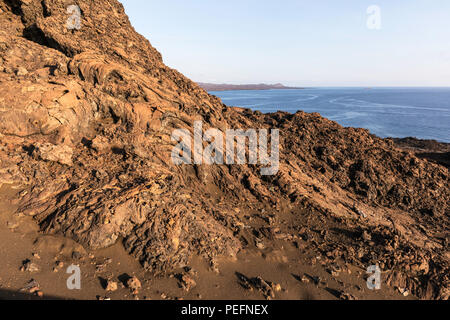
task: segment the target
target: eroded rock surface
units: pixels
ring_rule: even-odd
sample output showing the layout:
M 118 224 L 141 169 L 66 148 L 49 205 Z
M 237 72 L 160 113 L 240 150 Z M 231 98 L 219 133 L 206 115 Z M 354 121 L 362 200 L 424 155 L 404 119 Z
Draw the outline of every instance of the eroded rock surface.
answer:
M 361 129 L 344 128 L 318 115 L 301 112 L 268 114 L 228 107 L 178 72 L 164 65 L 161 56 L 148 41 L 132 28 L 121 4 L 117 0 L 77 1 L 82 13 L 81 30 L 67 30 L 68 7 L 73 1 L 49 0 L 0 0 L 0 183 L 19 183 L 24 189 L 20 194 L 20 212 L 34 217 L 44 232 L 64 234 L 90 249 L 104 248 L 122 240 L 128 252 L 139 260 L 145 268 L 156 273 L 169 271 L 187 264 L 193 254 L 203 255 L 214 267 L 217 256 L 233 256 L 253 241 L 278 238 L 288 241 L 307 240 L 310 248 L 320 253 L 331 262 L 339 259 L 363 266 L 379 263 L 392 286 L 402 286 L 423 299 L 449 299 L 449 204 L 448 169 L 396 148 L 392 141 L 380 139 Z M 203 120 L 204 129 L 280 128 L 280 170 L 275 176 L 261 177 L 259 166 L 198 165 L 174 166 L 170 158 L 174 144 L 170 136 L 175 129 L 186 129 L 192 132 L 195 120 Z M 264 226 L 253 224 L 250 217 L 258 211 Z

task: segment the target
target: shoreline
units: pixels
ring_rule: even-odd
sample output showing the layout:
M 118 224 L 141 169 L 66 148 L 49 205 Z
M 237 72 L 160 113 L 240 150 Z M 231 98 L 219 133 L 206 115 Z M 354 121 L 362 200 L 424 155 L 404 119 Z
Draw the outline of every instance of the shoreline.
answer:
M 412 136 L 398 137 L 394 137 L 390 136 L 384 137 L 379 136 L 371 132 L 369 129 L 355 126 L 350 126 L 348 127 L 340 125 L 345 128 L 361 129 L 369 130 L 370 133 L 380 139 L 385 140 L 392 139 L 397 145 L 397 141 L 402 147 L 403 145 L 406 149 L 410 143 L 410 149 L 416 149 L 419 151 L 448 152 L 450 152 L 450 142 L 441 141 L 434 139 L 425 139 L 417 137 Z M 286 113 L 293 115 L 298 112 L 312 113 L 310 112 L 306 112 L 302 110 L 298 110 L 294 113 L 288 111 L 284 111 L 280 110 L 276 112 L 269 112 L 265 113 L 261 111 L 249 108 L 236 106 L 231 106 L 227 105 L 228 108 L 231 108 L 238 112 L 255 112 L 268 115 L 272 115 L 279 112 Z M 322 117 L 330 121 L 337 122 L 321 115 L 320 113 L 316 112 Z M 214 95 L 209 92 L 207 93 L 214 96 Z
M 237 91 L 262 91 L 281 90 L 302 90 L 311 89 L 309 88 L 303 88 L 288 87 L 284 88 L 267 88 L 263 89 L 257 88 L 251 88 L 245 89 L 241 88 L 237 89 L 223 89 L 207 90 L 209 94 L 209 92 L 218 92 Z
M 228 84 L 217 84 L 197 82 L 197 84 L 203 89 L 208 92 L 212 92 L 235 91 L 257 91 L 262 90 L 260 91 L 273 90 L 303 90 L 308 88 L 302 87 L 293 87 L 285 86 L 281 84 L 244 84 L 240 85 Z
M 403 150 L 408 151 L 412 151 L 418 158 L 425 159 L 443 166 L 450 168 L 450 143 L 441 142 L 434 140 L 419 139 L 414 137 L 406 137 L 404 138 L 387 138 L 384 140 L 392 140 L 397 147 Z

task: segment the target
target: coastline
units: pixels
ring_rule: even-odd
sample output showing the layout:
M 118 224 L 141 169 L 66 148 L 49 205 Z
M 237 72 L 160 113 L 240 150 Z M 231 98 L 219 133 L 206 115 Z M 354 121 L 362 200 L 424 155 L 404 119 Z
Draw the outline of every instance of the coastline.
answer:
M 214 92 L 214 91 L 218 92 L 229 91 L 255 91 L 264 90 L 262 91 L 271 90 L 303 90 L 308 88 L 302 87 L 293 87 L 285 86 L 281 84 L 273 84 L 275 85 L 267 84 L 244 84 L 240 85 L 226 84 L 217 84 L 197 82 L 200 87 L 209 92 L 209 91 Z
M 325 118 L 338 123 L 344 127 L 367 129 L 373 134 L 381 138 L 405 139 L 411 136 L 420 140 L 434 140 L 438 143 L 450 143 L 450 137 L 448 133 L 448 124 L 445 120 L 450 114 L 446 101 L 450 96 L 450 92 L 445 90 L 415 89 L 408 90 L 398 89 L 392 90 L 385 88 L 368 93 L 362 88 L 303 88 L 303 90 L 252 90 L 252 92 L 230 90 L 220 91 L 208 91 L 208 93 L 222 100 L 224 104 L 238 108 L 248 109 L 267 114 L 275 113 L 279 111 L 294 114 L 298 111 L 303 111 L 307 113 L 318 113 Z
M 10 299 L 26 293 L 24 298 L 51 299 L 58 297 L 75 299 L 122 300 L 278 299 L 283 300 L 450 299 L 448 245 L 450 189 L 448 168 L 417 157 L 413 153 L 439 153 L 449 146 L 428 141 L 383 139 L 376 136 L 402 136 L 406 132 L 375 127 L 384 120 L 394 128 L 406 123 L 415 135 L 421 126 L 404 118 L 414 97 L 410 92 L 406 104 L 380 101 L 368 106 L 366 98 L 342 99 L 342 91 L 335 96 L 307 94 L 313 90 L 280 92 L 272 110 L 283 104 L 287 112 L 266 113 L 228 106 L 164 62 L 161 54 L 130 25 L 120 3 L 114 0 L 78 1 L 83 10 L 86 23 L 81 30 L 60 34 L 68 18 L 64 7 L 54 2 L 27 1 L 32 5 L 11 7 L 9 1 L 0 0 L 0 18 L 6 30 L 0 37 L 8 50 L 0 50 L 2 107 L 0 133 L 0 256 L 0 298 Z M 191 146 L 194 135 L 194 163 L 177 163 L 173 158 Z M 224 130 L 236 132 L 226 152 L 218 146 Z M 436 112 L 436 123 L 443 134 L 427 136 L 447 138 L 447 124 L 441 113 Z M 259 169 L 272 162 L 277 170 L 267 177 Z M 333 111 L 322 116 L 316 112 L 320 100 Z M 247 162 L 246 138 L 240 140 L 243 129 L 260 134 L 249 137 Z M 256 99 L 248 104 L 225 98 L 226 103 L 254 107 Z M 446 113 L 450 94 L 437 101 Z M 269 89 L 269 97 L 285 87 L 277 83 Z M 377 119 L 370 116 L 373 109 L 386 116 Z M 281 97 L 292 95 L 290 109 Z M 243 102 L 254 93 L 239 92 Z M 366 277 L 373 272 L 377 288 Z M 295 111 L 303 104 L 307 112 Z M 421 118 L 427 111 L 416 112 Z
M 413 152 L 417 157 L 422 159 L 426 159 L 430 161 L 444 166 L 450 169 L 450 143 L 441 142 L 434 140 L 428 140 L 420 139 L 413 137 L 406 137 L 404 138 L 387 138 L 384 140 L 392 140 L 397 147 L 403 150 Z

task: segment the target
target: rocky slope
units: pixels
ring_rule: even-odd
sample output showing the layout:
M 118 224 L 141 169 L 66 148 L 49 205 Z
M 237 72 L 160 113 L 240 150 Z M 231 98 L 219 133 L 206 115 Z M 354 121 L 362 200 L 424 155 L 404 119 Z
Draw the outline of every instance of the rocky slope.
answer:
M 23 187 L 18 197 L 19 213 L 35 217 L 43 232 L 62 234 L 91 249 L 105 248 L 121 240 L 128 252 L 154 273 L 164 273 L 187 264 L 193 254 L 201 255 L 217 268 L 217 257 L 235 256 L 238 251 L 264 240 L 279 239 L 297 244 L 304 241 L 307 248 L 322 256 L 325 263 L 349 263 L 365 267 L 378 263 L 385 274 L 388 284 L 408 289 L 422 299 L 449 299 L 449 204 L 448 169 L 396 148 L 393 141 L 380 139 L 361 129 L 344 128 L 316 114 L 296 113 L 278 113 L 269 115 L 228 107 L 176 71 L 164 65 L 160 54 L 132 28 L 121 4 L 115 0 L 76 1 L 81 9 L 81 29 L 67 30 L 67 7 L 74 3 L 64 0 L 0 0 L 0 183 L 13 183 Z M 280 128 L 280 171 L 274 176 L 260 177 L 259 165 L 173 166 L 170 156 L 175 143 L 171 139 L 173 130 L 183 128 L 192 131 L 194 120 L 202 120 L 206 129 Z

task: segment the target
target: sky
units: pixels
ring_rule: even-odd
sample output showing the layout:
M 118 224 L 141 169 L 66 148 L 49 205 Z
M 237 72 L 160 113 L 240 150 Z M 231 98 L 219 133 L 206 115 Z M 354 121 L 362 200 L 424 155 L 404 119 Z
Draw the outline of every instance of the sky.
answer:
M 260 83 L 280 83 L 297 86 L 450 86 L 450 0 L 314 0 L 144 0 L 121 0 L 133 25 L 139 33 L 143 34 L 162 55 L 165 63 L 195 81 L 202 82 L 239 84 Z

